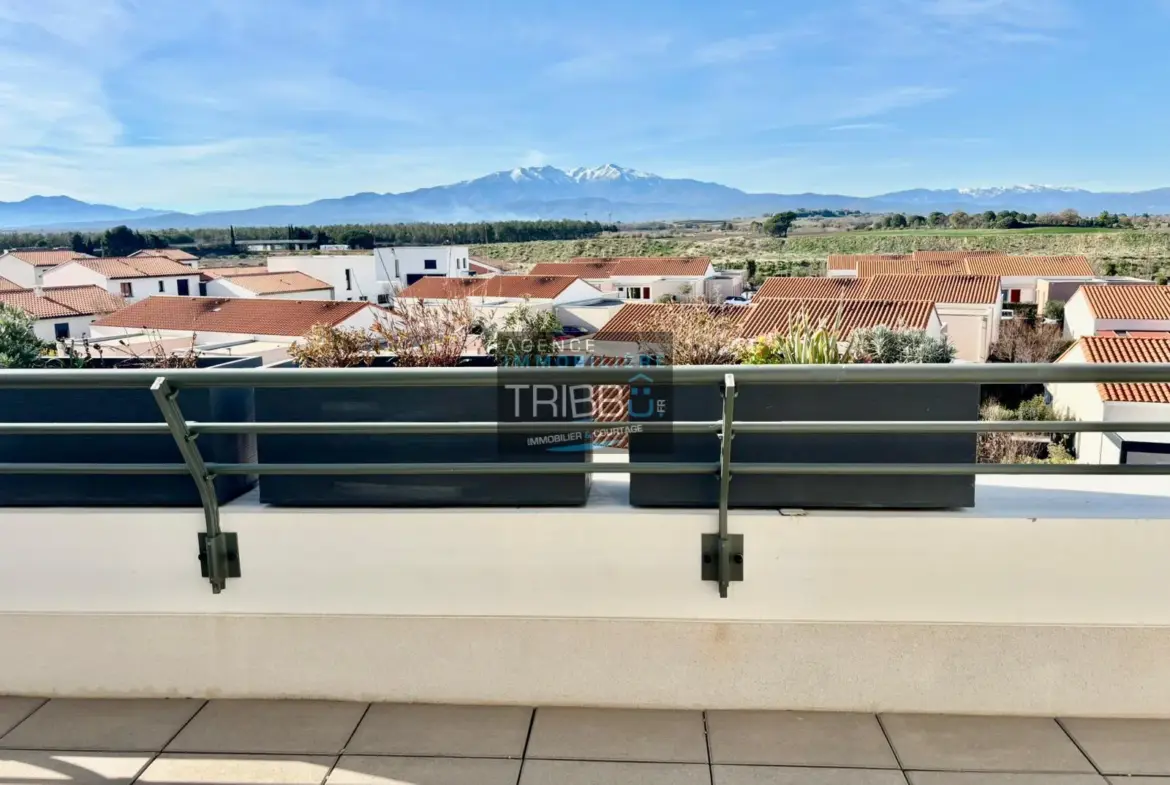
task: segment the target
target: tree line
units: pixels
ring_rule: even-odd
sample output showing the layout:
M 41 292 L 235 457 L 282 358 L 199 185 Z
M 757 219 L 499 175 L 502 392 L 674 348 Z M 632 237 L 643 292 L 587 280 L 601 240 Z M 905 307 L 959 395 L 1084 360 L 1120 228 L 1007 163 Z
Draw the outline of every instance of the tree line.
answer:
M 1011 229 L 1041 227 L 1074 227 L 1133 228 L 1149 217 L 1145 215 L 1136 220 L 1127 215 L 1103 211 L 1096 217 L 1081 216 L 1076 210 L 1069 209 L 1056 213 L 1027 213 L 1010 210 L 996 212 L 991 210 L 972 214 L 959 210 L 949 213 L 934 211 L 925 216 L 894 213 L 881 216 L 866 229 L 913 229 L 917 228 L 966 229 Z
M 0 232 L 0 247 L 38 247 L 47 248 L 70 247 L 79 252 L 98 253 L 107 256 L 122 256 L 147 248 L 162 248 L 180 245 L 195 245 L 230 252 L 240 243 L 279 239 L 312 241 L 317 244 L 346 244 L 356 248 L 372 248 L 378 245 L 414 245 L 481 244 L 546 240 L 572 240 L 592 238 L 610 231 L 617 231 L 618 226 L 595 221 L 563 220 L 515 221 L 473 223 L 350 224 L 321 226 L 235 227 L 209 229 L 159 230 L 143 233 L 121 225 L 102 232 Z

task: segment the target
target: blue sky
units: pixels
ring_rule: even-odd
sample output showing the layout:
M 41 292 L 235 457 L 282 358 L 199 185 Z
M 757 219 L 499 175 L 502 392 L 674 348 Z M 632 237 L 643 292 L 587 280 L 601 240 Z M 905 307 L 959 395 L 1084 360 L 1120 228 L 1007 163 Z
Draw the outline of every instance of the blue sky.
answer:
M 811 3 L 786 2 L 479 0 L 4 0 L 0 4 L 0 201 L 59 192 L 90 201 L 194 210 L 291 203 L 364 191 L 404 191 L 524 165 L 589 166 L 610 162 L 668 176 L 713 180 L 752 191 L 872 194 L 913 187 L 954 187 L 1036 183 L 1125 190 L 1170 186 L 1170 0 L 827 0 Z

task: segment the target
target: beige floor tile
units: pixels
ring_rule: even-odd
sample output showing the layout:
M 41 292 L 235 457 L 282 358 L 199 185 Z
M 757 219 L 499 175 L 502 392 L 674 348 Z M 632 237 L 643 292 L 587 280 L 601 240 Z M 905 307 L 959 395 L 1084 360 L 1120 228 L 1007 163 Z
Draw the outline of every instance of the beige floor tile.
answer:
M 94 785 L 129 785 L 151 760 L 153 753 L 123 753 L 80 751 L 0 750 L 0 783 L 7 785 Z
M 1170 720 L 1086 719 L 1064 719 L 1062 724 L 1103 774 L 1170 775 Z
M 421 704 L 374 704 L 366 714 L 346 749 L 351 754 L 518 758 L 523 755 L 532 716 L 532 709 L 519 707 L 425 705 Z
M 295 700 L 266 701 L 262 700 L 212 700 L 183 730 L 167 748 L 169 752 L 284 754 L 339 754 L 361 719 L 367 705 L 363 703 Z
M 204 755 L 164 753 L 151 763 L 137 782 L 152 785 L 280 785 L 322 785 L 335 760 L 335 756 L 280 756 L 225 754 Z
M 897 768 L 897 763 L 878 721 L 873 715 L 845 713 L 768 711 L 711 711 L 706 714 L 712 763 L 757 764 L 784 766 L 828 766 L 882 768 Z
M 700 764 L 604 762 L 593 761 L 525 760 L 519 785 L 710 785 L 709 766 Z
M 909 770 L 981 771 L 1069 773 L 1093 772 L 1093 768 L 1054 720 L 1045 718 L 891 714 L 880 717 L 902 765 Z
M 542 708 L 537 710 L 528 747 L 527 758 L 581 760 L 707 763 L 707 754 L 702 713 L 698 711 L 672 711 L 562 708 Z
M 713 770 L 714 785 L 907 785 L 903 775 L 899 770 L 850 768 L 813 768 L 729 765 L 714 765 Z
M 46 701 L 40 698 L 8 697 L 0 697 L 0 737 L 1 737 L 30 715 Z
M 122 752 L 159 751 L 204 704 L 199 700 L 134 699 L 118 700 L 92 699 L 52 699 L 0 739 L 0 747 L 12 749 L 92 750 Z
M 457 758 L 430 757 L 362 756 L 344 755 L 328 779 L 329 785 L 515 785 L 522 761 L 515 759 Z

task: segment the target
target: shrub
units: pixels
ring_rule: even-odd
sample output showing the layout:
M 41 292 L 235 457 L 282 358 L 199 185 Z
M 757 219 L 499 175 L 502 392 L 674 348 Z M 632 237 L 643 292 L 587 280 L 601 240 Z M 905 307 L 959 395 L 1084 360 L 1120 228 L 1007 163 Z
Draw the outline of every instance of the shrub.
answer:
M 853 335 L 850 350 L 857 362 L 889 364 L 900 363 L 951 363 L 957 350 L 946 338 L 934 338 L 923 330 L 911 329 L 892 329 L 885 326 L 856 330 Z
M 1045 306 L 1044 313 L 1044 318 L 1054 320 L 1059 323 L 1063 324 L 1065 309 L 1065 302 L 1057 300 L 1048 300 Z
M 1046 324 L 1037 325 L 1017 320 L 1001 322 L 999 338 L 992 344 L 989 356 L 992 361 L 1024 363 L 1047 363 L 1055 361 L 1073 342 L 1064 337 L 1062 328 L 1058 325 Z
M 289 347 L 288 352 L 291 358 L 299 365 L 306 368 L 334 368 L 351 367 L 371 364 L 375 344 L 372 335 L 367 331 L 356 328 L 341 328 L 324 324 L 318 324 L 311 328 L 302 341 L 295 341 Z
M 0 302 L 0 368 L 30 368 L 36 365 L 47 347 L 45 343 L 36 337 L 33 329 L 35 323 L 31 316 L 22 309 Z
M 645 354 L 661 358 L 667 365 L 726 365 L 736 363 L 739 338 L 739 309 L 735 307 L 721 307 L 698 303 L 656 305 L 651 316 L 632 327 L 638 334 L 639 351 Z
M 373 327 L 373 335 L 384 342 L 388 350 L 395 354 L 399 367 L 453 367 L 458 365 L 474 334 L 482 329 L 482 323 L 475 319 L 470 305 L 465 299 L 440 300 L 430 304 L 423 300 L 398 299 L 389 320 L 377 322 Z
M 559 353 L 560 345 L 557 339 L 564 328 L 553 311 L 535 309 L 525 301 L 510 311 L 499 326 L 492 323 L 480 323 L 481 339 L 487 351 L 502 365 L 527 365 L 540 358 L 555 356 Z
M 815 326 L 806 312 L 790 318 L 787 331 L 760 337 L 737 345 L 737 359 L 744 365 L 800 364 L 840 364 L 850 362 L 851 358 L 847 348 L 843 348 L 839 319 L 831 325 L 825 320 Z
M 1046 433 L 991 432 L 979 434 L 977 442 L 978 463 L 1022 463 L 1073 462 L 1070 452 L 1072 435 L 1061 433 Z M 1045 402 L 1042 394 L 1022 402 L 1016 410 L 1006 407 L 995 401 L 990 401 L 981 408 L 981 419 L 991 421 L 1021 420 L 1026 421 L 1067 421 L 1073 419 L 1069 414 L 1055 409 L 1052 405 Z M 1061 456 L 1067 456 L 1068 460 L 1054 460 Z

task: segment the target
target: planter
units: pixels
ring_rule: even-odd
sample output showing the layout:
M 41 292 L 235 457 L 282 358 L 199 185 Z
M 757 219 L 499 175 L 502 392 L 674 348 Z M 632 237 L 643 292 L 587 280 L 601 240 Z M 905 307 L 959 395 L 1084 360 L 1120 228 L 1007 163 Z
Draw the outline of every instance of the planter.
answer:
M 114 506 L 140 507 L 147 506 L 201 506 L 198 490 L 190 475 L 0 475 L 0 506 L 52 506 L 75 507 Z M 147 385 L 139 389 L 40 388 L 34 389 L 0 389 L 0 420 L 8 422 L 74 423 L 85 422 L 124 423 L 163 422 L 163 417 Z M 0 435 L 0 462 L 109 463 L 180 464 L 184 461 L 171 434 L 149 435 L 112 434 L 96 435 L 63 434 L 59 435 Z M 251 389 L 183 389 L 178 401 L 186 420 L 226 422 L 252 421 L 254 399 Z M 206 462 L 252 463 L 256 456 L 255 435 L 249 434 L 202 435 L 196 442 Z M 255 476 L 225 476 L 214 479 L 217 498 L 222 504 L 238 497 L 256 485 Z M 259 367 L 260 358 L 200 359 L 199 367 Z M 115 367 L 116 362 L 91 361 L 88 367 Z
M 735 403 L 736 421 L 928 420 L 978 420 L 979 386 L 968 384 L 851 384 L 741 384 Z M 733 508 L 806 508 L 937 509 L 969 507 L 974 505 L 974 475 L 881 476 L 870 475 L 732 475 L 729 503 Z M 976 463 L 976 434 L 938 434 L 872 435 L 844 433 L 838 434 L 737 434 L 732 443 L 732 461 L 757 463 Z M 716 507 L 718 503 L 718 476 L 679 477 L 631 474 L 630 503 L 642 507 Z M 629 461 L 719 462 L 720 444 L 715 435 L 631 433 Z M 675 386 L 672 392 L 672 418 L 678 421 L 720 420 L 722 416 L 722 397 L 714 387 Z
M 517 475 L 501 474 L 375 475 L 345 474 L 337 475 L 263 475 L 260 484 L 261 502 L 278 506 L 383 507 L 464 506 L 577 506 L 585 504 L 590 483 L 587 475 Z M 256 393 L 257 421 L 336 422 L 480 422 L 501 420 L 500 390 L 495 387 L 388 387 L 257 388 Z M 555 452 L 527 447 L 524 435 L 503 438 L 493 434 L 352 435 L 348 434 L 262 435 L 257 440 L 261 463 L 494 463 L 543 461 L 580 463 L 590 460 L 589 451 Z M 490 358 L 472 358 L 468 365 L 491 366 Z M 380 357 L 377 366 L 392 366 L 392 359 Z

